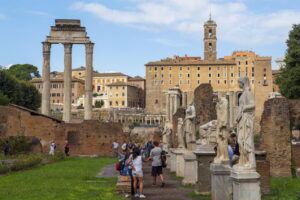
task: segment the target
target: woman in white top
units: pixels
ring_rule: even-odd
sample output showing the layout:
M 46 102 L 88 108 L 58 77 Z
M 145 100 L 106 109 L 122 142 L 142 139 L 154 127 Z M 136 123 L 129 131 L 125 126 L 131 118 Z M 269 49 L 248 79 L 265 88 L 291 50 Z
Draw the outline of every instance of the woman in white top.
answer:
M 144 194 L 143 193 L 143 174 L 142 165 L 142 161 L 148 161 L 141 156 L 139 151 L 134 151 L 132 155 L 130 157 L 128 161 L 128 163 L 132 168 L 132 174 L 134 182 L 134 193 L 135 191 L 134 197 L 139 198 L 146 198 Z M 137 184 L 139 180 L 139 195 L 137 192 Z

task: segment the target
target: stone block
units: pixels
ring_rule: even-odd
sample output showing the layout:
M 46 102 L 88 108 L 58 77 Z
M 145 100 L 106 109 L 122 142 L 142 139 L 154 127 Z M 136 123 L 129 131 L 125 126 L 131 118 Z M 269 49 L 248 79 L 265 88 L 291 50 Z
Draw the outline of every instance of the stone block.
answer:
M 174 153 L 175 149 L 170 149 L 170 157 L 171 157 L 170 161 L 171 159 L 170 164 L 170 171 L 172 172 L 176 172 L 176 165 L 177 167 L 176 162 L 176 154 Z
M 231 171 L 231 169 L 229 165 L 218 164 L 214 164 L 214 163 L 210 165 L 211 175 L 211 192 L 212 200 L 232 200 L 232 195 L 233 197 L 232 190 L 232 181 L 230 177 Z
M 185 163 L 184 170 L 184 178 L 182 182 L 184 184 L 196 184 L 198 179 L 198 167 L 197 162 L 196 155 L 194 154 L 190 151 L 189 151 L 185 153 L 183 157 L 184 157 L 184 165 Z
M 260 176 L 257 172 L 251 171 L 238 171 L 232 170 L 231 175 L 233 186 L 233 200 L 260 200 L 261 198 L 260 183 Z
M 176 176 L 181 177 L 185 176 L 184 175 L 184 158 L 183 156 L 186 151 L 186 149 L 182 148 L 183 149 L 179 148 L 175 150 L 174 153 L 176 156 Z

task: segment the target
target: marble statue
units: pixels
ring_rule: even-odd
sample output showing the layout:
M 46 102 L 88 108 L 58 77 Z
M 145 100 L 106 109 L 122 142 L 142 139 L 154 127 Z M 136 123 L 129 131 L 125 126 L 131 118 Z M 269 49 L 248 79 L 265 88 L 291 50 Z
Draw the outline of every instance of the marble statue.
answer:
M 177 132 L 178 140 L 178 148 L 185 148 L 184 137 L 184 132 L 183 128 L 184 128 L 183 126 L 184 122 L 182 118 L 178 118 Z
M 213 120 L 199 127 L 200 135 L 200 139 L 199 137 L 200 142 L 202 145 L 211 144 L 216 144 L 217 121 L 218 120 Z
M 165 126 L 163 132 L 162 137 L 163 135 L 164 150 L 168 150 L 172 145 L 172 138 L 171 140 L 172 134 L 172 129 L 170 128 L 171 127 Z
M 228 123 L 228 101 L 226 98 L 222 97 L 217 102 L 216 108 L 217 112 L 217 154 L 215 159 L 214 160 L 215 163 L 222 163 L 229 162 L 228 149 L 228 140 L 229 136 Z
M 196 112 L 194 104 L 194 102 L 192 102 L 187 108 L 185 112 L 186 114 L 184 121 L 184 134 L 186 138 L 186 143 L 189 144 L 195 142 L 195 122 Z
M 248 77 L 240 77 L 238 80 L 239 87 L 243 89 L 243 92 L 239 99 L 239 103 L 238 112 L 236 120 L 237 124 L 238 142 L 239 143 L 240 155 L 238 166 L 236 167 L 251 170 L 255 170 L 256 168 L 255 154 L 254 143 L 254 134 L 253 129 L 254 131 L 255 108 L 255 104 L 254 99 L 249 87 L 249 81 Z

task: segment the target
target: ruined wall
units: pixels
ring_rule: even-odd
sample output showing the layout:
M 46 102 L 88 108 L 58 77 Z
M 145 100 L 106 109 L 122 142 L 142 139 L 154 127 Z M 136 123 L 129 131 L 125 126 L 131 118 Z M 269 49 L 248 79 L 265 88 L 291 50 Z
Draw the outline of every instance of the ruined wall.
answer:
M 292 145 L 292 166 L 294 169 L 299 168 L 300 168 L 300 142 L 298 142 L 293 144 Z
M 196 112 L 196 126 L 201 125 L 202 125 L 211 121 L 217 119 L 216 112 L 216 104 L 213 100 L 217 97 L 213 94 L 213 90 L 210 84 L 202 84 L 196 88 L 194 92 L 194 100 Z
M 261 188 L 262 194 L 269 194 L 270 192 L 270 163 L 266 158 L 266 152 L 256 152 L 256 171 L 260 174 L 261 178 L 260 177 Z
M 131 136 L 135 135 L 142 141 L 137 141 L 140 142 L 146 142 L 151 140 L 154 141 L 158 141 L 162 140 L 162 129 L 161 129 L 158 127 L 134 127 L 134 129 L 132 129 L 130 134 Z
M 293 128 L 293 126 L 297 123 L 295 122 L 300 122 L 300 100 L 298 99 L 292 99 L 287 101 L 289 101 L 290 120 L 291 124 L 291 128 Z
M 260 125 L 261 125 L 261 129 L 262 147 L 268 154 L 267 158 L 270 162 L 270 172 L 271 176 L 278 177 L 282 177 L 291 176 L 291 145 L 290 136 L 291 138 L 290 124 L 289 103 L 287 99 L 283 98 L 274 98 L 266 101 L 264 105 L 264 109 Z
M 34 136 L 40 140 L 42 147 L 42 153 L 49 153 L 49 146 L 52 140 L 55 140 L 57 147 L 57 151 L 63 151 L 63 145 L 66 139 L 68 139 L 70 143 L 70 155 L 87 154 L 94 154 L 102 156 L 108 156 L 112 155 L 112 142 L 115 141 L 122 143 L 127 139 L 127 135 L 123 132 L 121 123 L 104 123 L 97 121 L 89 120 L 91 121 L 84 121 L 81 123 L 71 123 L 67 124 L 61 121 L 53 119 L 37 114 L 37 113 L 9 106 L 7 107 L 0 106 L 0 128 L 0 137 L 17 136 Z
M 173 123 L 172 142 L 174 148 L 175 146 L 175 149 L 178 145 L 178 137 L 177 132 L 178 118 L 186 119 L 185 118 L 185 109 L 181 107 L 179 108 L 178 108 L 176 112 L 173 116 L 173 121 L 172 119 Z

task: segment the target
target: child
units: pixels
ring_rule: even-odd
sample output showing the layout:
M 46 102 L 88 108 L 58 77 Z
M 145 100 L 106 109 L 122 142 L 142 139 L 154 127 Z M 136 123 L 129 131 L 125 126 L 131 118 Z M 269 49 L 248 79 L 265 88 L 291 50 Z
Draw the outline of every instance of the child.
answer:
M 134 193 L 135 191 L 134 197 L 139 198 L 146 198 L 146 197 L 143 193 L 143 176 L 142 165 L 142 161 L 146 161 L 144 157 L 143 159 L 139 151 L 134 151 L 131 157 L 129 158 L 128 163 L 132 168 L 132 174 L 134 182 Z M 139 189 L 140 193 L 138 195 L 137 190 L 137 182 L 139 182 Z

